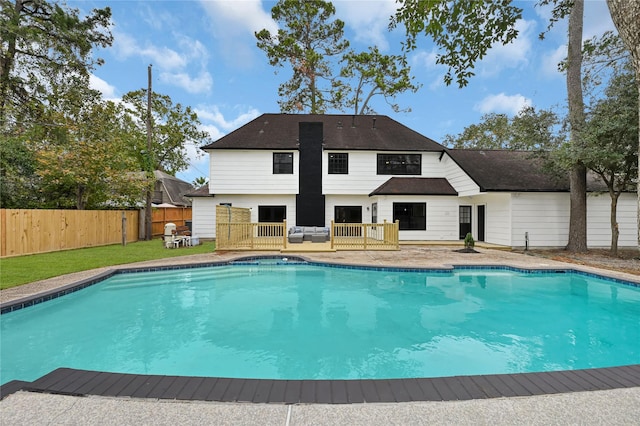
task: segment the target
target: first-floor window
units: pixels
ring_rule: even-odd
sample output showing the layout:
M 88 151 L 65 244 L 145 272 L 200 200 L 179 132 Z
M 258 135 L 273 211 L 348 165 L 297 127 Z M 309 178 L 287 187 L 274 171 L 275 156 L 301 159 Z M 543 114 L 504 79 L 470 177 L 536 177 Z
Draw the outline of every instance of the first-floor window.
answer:
M 286 218 L 286 206 L 258 206 L 258 221 L 261 223 L 282 223 Z M 268 236 L 272 237 L 277 236 L 282 236 L 282 227 L 277 227 L 273 225 L 265 225 L 261 226 L 258 226 L 258 236 Z
M 426 203 L 393 203 L 393 217 L 394 223 L 397 219 L 399 222 L 399 230 L 426 230 Z
M 335 223 L 362 223 L 362 206 L 335 206 Z
M 283 222 L 286 217 L 286 206 L 258 206 L 258 222 L 271 222 L 278 223 Z

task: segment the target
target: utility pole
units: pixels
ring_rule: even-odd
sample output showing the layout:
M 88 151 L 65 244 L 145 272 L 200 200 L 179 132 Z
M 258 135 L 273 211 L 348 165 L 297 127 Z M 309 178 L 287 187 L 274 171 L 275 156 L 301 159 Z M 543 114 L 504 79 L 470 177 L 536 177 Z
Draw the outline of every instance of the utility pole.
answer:
M 155 188 L 155 181 L 152 157 L 152 127 L 151 123 L 152 97 L 152 65 L 148 65 L 148 72 L 147 109 L 146 125 L 147 139 L 147 156 L 146 166 L 147 178 L 152 180 L 153 183 L 148 185 L 146 196 L 145 219 L 145 240 L 150 241 L 152 238 L 152 192 Z

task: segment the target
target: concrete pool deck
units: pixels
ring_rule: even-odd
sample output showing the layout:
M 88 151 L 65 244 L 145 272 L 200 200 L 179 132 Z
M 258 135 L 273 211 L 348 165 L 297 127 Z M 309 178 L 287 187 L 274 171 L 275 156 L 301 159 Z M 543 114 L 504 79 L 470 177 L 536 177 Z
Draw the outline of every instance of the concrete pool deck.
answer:
M 523 423 L 530 424 L 568 423 L 593 424 L 634 424 L 640 416 L 640 386 L 632 388 L 533 396 L 452 401 L 389 403 L 369 403 L 338 405 L 316 404 L 264 404 L 173 401 L 129 398 L 79 397 L 28 392 L 21 391 L 7 397 L 0 404 L 0 417 L 8 424 L 106 424 L 110 423 L 127 424 L 324 424 L 507 424 Z M 565 269 L 570 268 L 640 283 L 640 277 L 633 275 L 564 263 L 537 257 L 504 251 L 477 248 L 478 254 L 455 253 L 456 247 L 428 246 L 402 246 L 400 251 L 386 252 L 371 251 L 357 252 L 300 253 L 304 257 L 312 261 L 380 266 L 421 267 L 443 268 L 453 265 L 505 265 L 522 268 Z M 50 279 L 0 292 L 0 300 L 5 303 L 57 288 L 106 272 L 110 267 Z M 272 255 L 274 252 L 226 252 L 191 256 L 127 265 L 148 267 L 224 261 L 251 255 Z

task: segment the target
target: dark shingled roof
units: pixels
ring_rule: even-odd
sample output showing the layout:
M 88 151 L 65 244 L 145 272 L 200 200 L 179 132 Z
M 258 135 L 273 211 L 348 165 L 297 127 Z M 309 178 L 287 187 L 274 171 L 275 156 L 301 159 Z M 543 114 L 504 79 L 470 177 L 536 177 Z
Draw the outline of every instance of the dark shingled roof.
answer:
M 355 115 L 305 114 L 264 114 L 213 143 L 206 145 L 201 149 L 254 149 L 277 150 L 297 150 L 299 122 L 323 122 L 324 150 L 362 150 L 385 151 L 444 151 L 443 146 L 386 116 L 376 115 Z
M 480 187 L 482 191 L 543 191 L 547 192 L 562 191 L 569 191 L 568 179 L 557 180 L 551 175 L 543 170 L 543 161 L 532 152 L 528 151 L 455 149 L 447 150 L 451 157 Z
M 451 195 L 455 196 L 459 195 L 445 178 L 414 178 L 392 177 L 387 181 L 373 191 L 369 196 L 378 195 Z
M 536 153 L 529 151 L 502 150 L 466 149 L 449 149 L 447 151 L 451 157 L 480 187 L 481 191 L 547 192 L 563 192 L 571 190 L 568 176 L 563 178 L 552 175 L 544 170 L 544 160 Z M 606 185 L 594 173 L 587 173 L 587 191 L 607 191 Z

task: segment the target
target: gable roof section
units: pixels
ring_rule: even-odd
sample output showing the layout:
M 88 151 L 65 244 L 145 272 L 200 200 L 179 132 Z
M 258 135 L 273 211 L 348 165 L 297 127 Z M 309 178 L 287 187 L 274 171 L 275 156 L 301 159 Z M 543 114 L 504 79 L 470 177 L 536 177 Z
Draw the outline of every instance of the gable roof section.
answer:
M 215 149 L 253 149 L 276 150 L 298 150 L 298 142 L 299 122 L 323 122 L 324 150 L 362 150 L 385 151 L 444 151 L 443 146 L 386 116 L 378 115 L 294 114 L 263 114 L 245 125 L 212 143 L 203 147 L 204 150 Z
M 176 206 L 191 206 L 191 201 L 183 196 L 187 193 L 193 191 L 193 186 L 188 182 L 181 180 L 162 171 L 156 170 L 154 173 L 156 180 L 162 187 L 162 191 L 168 198 L 168 202 Z
M 380 195 L 441 195 L 458 196 L 457 192 L 445 178 L 414 178 L 392 177 L 373 191 L 369 196 Z
M 192 198 L 203 197 L 213 197 L 214 195 L 209 193 L 209 185 L 207 184 L 185 194 L 183 195 L 186 197 Z
M 543 170 L 543 160 L 531 151 L 456 149 L 451 149 L 446 151 L 450 156 L 480 187 L 482 191 L 546 192 L 569 191 L 569 184 L 567 179 L 558 180 Z

